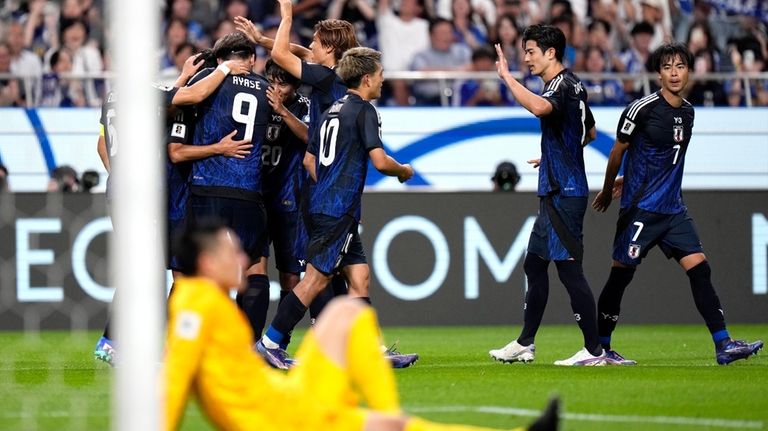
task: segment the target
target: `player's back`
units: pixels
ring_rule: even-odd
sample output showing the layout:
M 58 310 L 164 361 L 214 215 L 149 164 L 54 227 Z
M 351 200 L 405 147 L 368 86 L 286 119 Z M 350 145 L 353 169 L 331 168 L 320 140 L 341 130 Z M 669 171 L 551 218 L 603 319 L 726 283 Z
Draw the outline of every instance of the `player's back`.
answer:
M 250 137 L 253 147 L 250 153 L 242 159 L 219 156 L 214 156 L 199 160 L 194 162 L 191 184 L 193 193 L 200 195 L 222 196 L 246 199 L 256 199 L 261 192 L 261 162 L 262 144 L 271 110 L 266 97 L 267 81 L 260 76 L 250 74 L 242 75 L 228 76 L 215 92 L 199 105 L 198 118 L 193 141 L 194 145 L 207 145 L 218 142 L 233 131 L 238 130 L 233 139 L 240 140 Z M 213 72 L 212 68 L 199 72 L 189 84 L 193 84 Z
M 624 183 L 621 204 L 623 208 L 634 206 L 657 213 L 674 214 L 681 212 L 685 209 L 681 189 L 685 157 L 690 140 L 694 121 L 694 110 L 691 104 L 684 100 L 679 108 L 671 106 L 660 93 L 655 92 L 630 104 L 621 115 L 617 132 L 618 139 L 629 144 L 624 174 L 625 178 Z
M 542 96 L 552 104 L 554 110 L 548 115 L 541 117 L 542 138 L 541 143 L 541 166 L 539 170 L 539 184 L 538 195 L 543 196 L 553 192 L 559 192 L 562 196 L 583 197 L 589 195 L 584 164 L 583 151 L 587 131 L 594 126 L 594 119 L 587 103 L 587 94 L 578 78 L 566 68 L 548 83 Z
M 368 152 L 373 149 L 382 147 L 380 136 L 380 119 L 377 111 L 371 104 L 355 94 L 349 94 L 333 104 L 323 115 L 317 130 L 310 142 L 309 151 L 316 156 L 317 183 L 311 197 L 310 212 L 337 217 L 348 215 L 360 220 L 361 198 L 368 167 Z
M 316 126 L 318 126 L 321 115 L 336 101 L 342 98 L 346 94 L 347 88 L 344 82 L 336 74 L 334 69 L 318 64 L 303 62 L 301 81 L 311 87 L 311 93 L 309 94 L 310 106 L 310 115 L 309 132 L 311 137 Z

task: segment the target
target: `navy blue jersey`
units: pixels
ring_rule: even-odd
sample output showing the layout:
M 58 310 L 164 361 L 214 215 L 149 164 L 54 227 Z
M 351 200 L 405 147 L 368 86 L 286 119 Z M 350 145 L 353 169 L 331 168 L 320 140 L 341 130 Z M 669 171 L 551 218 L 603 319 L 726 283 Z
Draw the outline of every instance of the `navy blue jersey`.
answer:
M 250 74 L 244 75 L 228 76 L 215 92 L 198 105 L 198 116 L 193 139 L 193 145 L 207 145 L 218 142 L 233 131 L 238 130 L 233 139 L 241 140 L 248 136 L 253 146 L 251 152 L 243 159 L 220 156 L 213 156 L 193 162 L 191 185 L 192 193 L 204 196 L 215 196 L 254 200 L 259 199 L 262 190 L 261 171 L 262 144 L 265 136 L 271 110 L 266 97 L 267 81 L 260 76 Z M 208 68 L 198 73 L 191 81 L 191 85 L 213 72 L 214 68 Z
M 542 132 L 541 145 L 541 161 L 539 173 L 538 195 L 558 194 L 569 197 L 584 197 L 588 195 L 588 189 L 583 156 L 583 148 L 587 132 L 595 125 L 594 117 L 587 103 L 587 93 L 578 78 L 566 68 L 547 84 L 542 96 L 552 104 L 553 111 L 540 119 Z
M 313 135 L 315 127 L 319 124 L 319 119 L 322 113 L 326 110 L 337 100 L 341 98 L 346 94 L 347 88 L 345 84 L 336 74 L 334 69 L 318 64 L 309 63 L 302 61 L 301 78 L 302 83 L 311 86 L 309 122 L 309 136 Z
M 371 104 L 355 94 L 350 94 L 336 102 L 322 115 L 320 124 L 311 139 L 308 151 L 316 156 L 316 164 L 317 182 L 311 194 L 310 213 L 339 217 L 349 215 L 359 222 L 361 213 L 361 198 L 368 168 L 368 151 L 377 148 L 383 148 L 381 137 L 381 122 L 378 112 Z
M 115 160 L 118 154 L 119 145 L 119 141 L 116 123 L 117 123 L 116 116 L 117 94 L 113 91 L 109 92 L 105 101 L 102 106 L 100 119 L 101 133 L 105 140 L 107 153 L 110 164 L 110 171 L 114 170 L 115 166 Z M 161 86 L 156 85 L 153 87 L 160 91 L 160 104 L 157 108 L 159 114 L 164 115 L 166 110 L 172 103 L 173 98 L 178 90 L 178 88 Z M 107 199 L 111 199 L 112 195 L 111 187 L 111 172 L 108 178 L 106 190 Z
M 298 176 L 304 174 L 301 170 L 306 149 L 306 143 L 294 134 L 283 120 L 282 116 L 272 113 L 270 117 L 262 152 L 263 176 L 263 191 L 265 202 L 270 208 L 280 211 L 297 211 Z M 306 119 L 309 108 L 309 100 L 302 97 L 296 97 L 286 108 L 299 119 Z
M 189 179 L 192 168 L 192 161 L 173 163 L 170 158 L 166 156 L 167 189 L 168 201 L 168 218 L 172 220 L 181 220 L 186 217 L 189 195 Z M 167 144 L 177 143 L 191 145 L 194 126 L 194 110 L 190 107 L 179 107 L 166 117 Z
M 624 182 L 621 203 L 622 208 L 635 206 L 648 211 L 665 214 L 676 214 L 685 210 L 681 189 L 685 157 L 691 136 L 694 120 L 694 110 L 691 104 L 684 100 L 680 108 L 672 107 L 658 91 L 632 103 L 623 111 L 618 124 L 617 141 L 629 144 L 624 169 Z

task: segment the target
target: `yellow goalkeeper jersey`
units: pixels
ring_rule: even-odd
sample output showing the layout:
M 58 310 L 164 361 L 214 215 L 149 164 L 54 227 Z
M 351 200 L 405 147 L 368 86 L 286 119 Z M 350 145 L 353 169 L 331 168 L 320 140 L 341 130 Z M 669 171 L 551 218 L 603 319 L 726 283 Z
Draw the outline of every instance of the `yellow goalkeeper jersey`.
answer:
M 169 303 L 169 319 L 163 378 L 166 430 L 178 429 L 189 396 L 195 394 L 202 409 L 218 429 L 233 430 L 268 430 L 361 429 L 365 413 L 357 407 L 357 400 L 342 369 L 330 361 L 319 349 L 313 335 L 306 336 L 296 357 L 303 363 L 288 374 L 270 368 L 252 349 L 253 334 L 245 316 L 230 297 L 209 280 L 202 278 L 182 278 L 177 281 Z

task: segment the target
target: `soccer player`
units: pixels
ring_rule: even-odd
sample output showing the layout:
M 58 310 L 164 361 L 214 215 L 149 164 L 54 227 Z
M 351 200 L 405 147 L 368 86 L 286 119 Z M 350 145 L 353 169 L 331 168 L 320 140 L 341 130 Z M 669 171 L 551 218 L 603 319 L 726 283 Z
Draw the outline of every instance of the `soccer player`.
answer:
M 263 191 L 267 214 L 269 240 L 273 244 L 276 266 L 278 270 L 282 298 L 296 286 L 304 269 L 294 251 L 299 214 L 299 177 L 306 174 L 302 164 L 308 141 L 308 126 L 304 121 L 308 120 L 309 101 L 297 93 L 300 82 L 270 59 L 266 62 L 265 73 L 270 84 L 266 94 L 273 111 L 268 126 L 262 154 L 263 174 Z M 287 338 L 281 347 L 285 349 L 288 343 Z M 267 246 L 265 256 L 270 252 Z
M 604 365 L 605 356 L 597 335 L 596 309 L 593 295 L 583 273 L 582 262 L 583 251 L 582 236 L 583 219 L 587 205 L 588 190 L 583 157 L 583 146 L 596 137 L 595 122 L 587 103 L 587 94 L 578 78 L 562 64 L 566 42 L 564 34 L 557 27 L 546 25 L 532 25 L 524 31 L 522 40 L 526 62 L 532 74 L 541 77 L 545 83 L 545 91 L 540 97 L 512 78 L 501 47 L 497 44 L 497 71 L 519 103 L 540 119 L 542 131 L 538 194 L 540 201 L 538 215 L 529 241 L 524 267 L 528 283 L 524 311 L 524 326 L 519 337 L 505 346 L 489 352 L 492 358 L 505 362 L 531 362 L 535 355 L 534 338 L 539 328 L 547 302 L 549 289 L 548 268 L 550 261 L 555 261 L 559 277 L 568 292 L 573 312 L 584 338 L 584 347 L 571 357 L 554 363 L 563 366 L 586 365 Z
M 381 140 L 379 114 L 370 102 L 380 97 L 383 76 L 379 52 L 368 48 L 352 48 L 345 53 L 338 65 L 337 72 L 349 88 L 347 95 L 332 105 L 320 119 L 320 126 L 314 131 L 303 163 L 316 183 L 309 205 L 311 224 L 309 243 L 307 249 L 307 266 L 304 278 L 281 302 L 274 320 L 256 347 L 269 363 L 278 368 L 288 368 L 287 355 L 279 346 L 302 318 L 311 302 L 328 283 L 335 271 L 340 270 L 346 280 L 351 292 L 368 292 L 369 269 L 358 231 L 361 212 L 361 199 L 369 161 L 383 174 L 397 177 L 402 183 L 412 177 L 413 169 L 408 165 L 402 165 L 385 153 Z
M 289 43 L 293 17 L 291 1 L 281 1 L 280 6 L 281 21 L 274 40 L 264 37 L 252 22 L 243 17 L 236 17 L 235 21 L 237 29 L 247 35 L 251 41 L 271 50 L 272 57 L 276 64 L 311 88 L 310 99 L 309 127 L 308 134 L 312 137 L 313 129 L 317 127 L 320 115 L 346 93 L 347 87 L 334 71 L 337 63 L 345 51 L 358 45 L 354 28 L 348 21 L 334 19 L 324 20 L 316 24 L 313 40 L 308 49 Z M 302 266 L 306 263 L 306 250 L 309 233 L 305 221 L 308 217 L 304 203 L 308 201 L 313 185 L 305 175 L 299 177 L 300 199 L 300 218 L 298 219 L 295 252 Z M 332 285 L 315 299 L 310 309 L 311 318 L 315 318 L 332 296 L 331 290 L 343 294 L 346 290 L 343 280 L 334 277 Z M 364 297 L 368 297 L 368 292 L 352 292 Z
M 262 256 L 267 241 L 266 228 L 266 213 L 262 197 L 262 147 L 271 111 L 267 97 L 268 81 L 250 72 L 230 77 L 212 94 L 198 105 L 198 118 L 193 141 L 193 145 L 207 145 L 229 135 L 232 130 L 237 130 L 236 139 L 249 139 L 252 145 L 251 152 L 243 158 L 213 156 L 194 161 L 190 184 L 191 197 L 190 208 L 193 217 L 219 216 L 238 234 L 252 262 L 247 271 L 248 284 L 243 292 L 237 297 L 237 301 L 248 317 L 254 333 L 261 333 L 269 298 L 269 282 Z M 226 35 L 218 40 L 213 49 L 219 63 L 235 58 L 244 60 L 252 66 L 255 59 L 253 46 L 243 34 L 235 32 Z M 211 67 L 198 73 L 192 80 L 193 84 L 215 70 Z
M 190 116 L 188 112 L 174 110 L 173 106 L 186 106 L 201 102 L 217 88 L 231 72 L 237 74 L 246 72 L 250 67 L 247 63 L 237 60 L 227 60 L 213 73 L 191 86 L 183 86 L 203 64 L 201 54 L 189 58 L 185 63 L 181 73 L 173 87 L 156 87 L 162 93 L 161 111 L 166 113 L 166 127 L 170 137 L 169 154 L 170 160 L 182 161 L 205 157 L 215 153 L 227 155 L 244 151 L 250 144 L 244 141 L 233 141 L 231 134 L 220 141 L 205 148 L 193 148 L 189 145 L 182 145 L 189 136 L 190 130 L 189 126 Z M 118 155 L 119 142 L 116 123 L 116 94 L 110 91 L 103 106 L 100 121 L 100 133 L 97 145 L 97 151 L 108 173 L 106 196 L 109 205 L 112 198 L 112 165 L 111 160 Z M 188 172 L 180 171 L 170 163 L 167 169 L 168 181 L 168 233 L 171 234 L 185 214 L 187 195 Z M 94 352 L 94 357 L 114 366 L 117 354 L 108 317 L 102 336 L 97 343 Z M 172 254 L 168 258 L 169 269 L 174 269 Z M 168 245 L 170 251 L 170 241 Z
M 762 340 L 751 343 L 732 339 L 727 331 L 722 307 L 711 281 L 711 270 L 692 219 L 688 214 L 682 198 L 681 187 L 685 161 L 694 122 L 694 108 L 681 96 L 688 82 L 693 56 L 684 44 L 673 43 L 660 46 L 651 56 L 651 65 L 659 75 L 661 90 L 633 102 L 622 113 L 618 124 L 616 141 L 609 156 L 603 188 L 591 206 L 599 212 L 605 212 L 611 203 L 614 187 L 621 196 L 619 217 L 614 240 L 613 261 L 609 277 L 600 295 L 598 305 L 598 324 L 600 341 L 613 363 L 632 366 L 636 361 L 626 359 L 611 348 L 611 335 L 619 320 L 621 299 L 635 272 L 636 268 L 654 245 L 658 245 L 667 258 L 674 258 L 688 276 L 695 304 L 710 331 L 715 347 L 717 363 L 724 365 L 757 353 L 763 346 Z M 626 152 L 624 176 L 620 180 L 615 178 Z
M 218 430 L 275 430 L 298 431 L 310 430 L 425 431 L 481 431 L 481 428 L 461 425 L 444 425 L 402 415 L 394 374 L 379 350 L 380 330 L 373 310 L 360 301 L 345 298 L 334 300 L 306 336 L 298 350 L 299 364 L 286 374 L 270 369 L 251 348 L 252 332 L 245 318 L 229 298 L 229 291 L 241 284 L 243 267 L 249 265 L 250 258 L 244 255 L 235 232 L 221 224 L 201 221 L 197 226 L 187 225 L 177 238 L 180 266 L 187 277 L 181 277 L 169 302 L 169 321 L 162 376 L 164 419 L 163 429 L 174 430 L 180 426 L 188 398 L 194 393 L 203 412 Z M 558 416 L 556 399 L 529 429 L 533 431 L 552 431 L 557 429 Z

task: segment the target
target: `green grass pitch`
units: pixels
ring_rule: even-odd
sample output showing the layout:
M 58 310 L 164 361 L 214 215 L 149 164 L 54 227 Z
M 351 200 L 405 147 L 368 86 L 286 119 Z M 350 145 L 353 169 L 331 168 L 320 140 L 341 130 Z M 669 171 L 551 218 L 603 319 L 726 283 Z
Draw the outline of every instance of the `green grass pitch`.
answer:
M 503 364 L 490 360 L 487 351 L 505 344 L 518 333 L 520 327 L 451 327 L 385 328 L 384 333 L 387 342 L 398 340 L 401 351 L 417 351 L 422 358 L 414 367 L 396 372 L 405 411 L 434 420 L 507 428 L 528 423 L 551 395 L 558 394 L 563 400 L 563 430 L 733 430 L 768 429 L 768 357 L 766 353 L 726 366 L 716 366 L 711 342 L 704 325 L 637 326 L 621 325 L 614 337 L 614 347 L 627 357 L 638 360 L 639 366 L 630 367 L 561 368 L 552 365 L 552 361 L 569 356 L 581 347 L 581 337 L 576 325 L 562 326 L 546 325 L 538 332 L 536 361 L 531 364 Z M 108 429 L 112 369 L 92 360 L 91 351 L 98 336 L 97 332 L 81 333 L 44 332 L 29 335 L 13 332 L 0 332 L 0 430 L 79 430 Z M 731 335 L 751 340 L 768 337 L 768 325 L 731 325 Z M 193 402 L 188 409 L 183 429 L 211 429 Z

